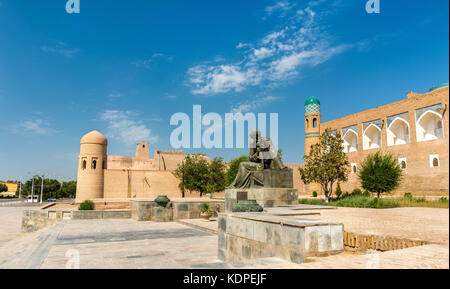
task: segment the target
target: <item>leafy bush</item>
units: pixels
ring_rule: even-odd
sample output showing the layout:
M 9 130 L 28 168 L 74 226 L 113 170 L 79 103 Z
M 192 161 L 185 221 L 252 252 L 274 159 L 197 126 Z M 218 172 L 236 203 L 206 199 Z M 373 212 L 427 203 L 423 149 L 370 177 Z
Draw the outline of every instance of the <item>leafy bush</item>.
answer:
M 373 155 L 369 155 L 363 162 L 358 176 L 361 182 L 362 187 L 366 190 L 377 193 L 378 199 L 382 193 L 388 193 L 393 191 L 400 186 L 403 171 L 399 165 L 397 159 L 391 154 L 386 154 L 384 155 L 378 152 Z
M 367 190 L 366 189 L 363 193 L 363 196 L 368 197 L 368 198 L 371 197 L 371 193 Z
M 362 193 L 361 189 L 357 188 L 353 190 L 351 194 L 351 196 L 361 196 L 362 194 Z
M 340 198 L 342 194 L 342 191 L 339 183 L 336 189 L 336 192 L 335 193 L 338 200 Z
M 208 203 L 202 203 L 201 206 L 201 213 L 207 213 L 211 212 L 210 204 Z
M 316 191 L 313 191 L 312 196 L 315 198 L 317 198 L 318 194 Z
M 446 197 L 441 197 L 438 201 L 438 202 L 443 203 L 449 203 L 449 199 Z
M 78 209 L 81 211 L 85 211 L 94 210 L 94 203 L 92 201 L 88 200 L 85 201 L 80 204 Z
M 413 195 L 410 193 L 408 192 L 404 194 L 404 199 L 412 201 L 413 199 Z

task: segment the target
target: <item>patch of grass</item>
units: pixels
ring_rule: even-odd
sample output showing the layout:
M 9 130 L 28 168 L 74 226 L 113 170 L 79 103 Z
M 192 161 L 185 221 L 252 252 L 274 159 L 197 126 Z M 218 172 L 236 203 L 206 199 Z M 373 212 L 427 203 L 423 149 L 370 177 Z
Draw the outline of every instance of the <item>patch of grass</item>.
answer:
M 444 197 L 437 200 L 426 200 L 426 198 L 419 198 L 409 197 L 407 198 L 399 199 L 399 200 L 401 207 L 417 207 L 438 208 L 449 208 L 449 199 Z
M 420 198 L 411 198 L 409 195 L 403 198 L 380 198 L 380 199 L 367 196 L 368 195 L 348 195 L 339 199 L 330 199 L 329 203 L 326 203 L 325 200 L 319 199 L 304 199 L 298 200 L 300 204 L 318 205 L 331 206 L 343 207 L 366 208 L 371 208 L 382 209 L 404 207 L 418 207 L 441 208 L 449 208 L 449 198 L 442 198 L 438 200 L 427 200 L 424 197 Z
M 361 195 L 356 195 L 354 196 L 349 196 L 339 199 L 330 199 L 330 203 L 326 203 L 325 200 L 311 200 L 305 199 L 299 200 L 299 204 L 322 205 L 343 207 L 368 208 L 395 208 L 400 207 L 400 203 L 396 200 L 392 199 L 379 199 L 365 196 Z

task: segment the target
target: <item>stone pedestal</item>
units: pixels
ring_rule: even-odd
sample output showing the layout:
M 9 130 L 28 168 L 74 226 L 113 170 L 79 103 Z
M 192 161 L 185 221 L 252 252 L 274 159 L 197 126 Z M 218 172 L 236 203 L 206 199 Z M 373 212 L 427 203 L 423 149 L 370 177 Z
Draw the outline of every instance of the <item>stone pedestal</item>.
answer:
M 319 256 L 323 256 L 340 253 L 344 250 L 343 236 L 344 232 L 343 225 L 338 223 L 330 223 L 318 220 L 297 219 L 289 217 L 282 217 L 270 215 L 266 213 L 227 213 L 219 215 L 218 226 L 218 258 L 225 262 L 230 262 L 248 259 L 264 258 L 269 257 L 276 257 L 284 259 L 294 263 L 304 263 L 306 257 Z
M 266 188 L 293 188 L 293 170 L 290 168 L 286 168 L 284 169 L 279 170 L 273 169 L 267 169 L 262 171 L 258 171 L 254 173 L 256 174 L 261 174 L 263 181 L 263 187 Z
M 152 221 L 157 222 L 169 222 L 173 221 L 172 208 L 158 207 L 153 207 L 152 210 Z
M 225 194 L 225 212 L 231 212 L 234 205 L 243 200 L 256 200 L 258 204 L 264 208 L 268 207 L 272 207 L 292 205 L 298 205 L 298 190 L 291 188 L 251 188 L 249 189 L 226 189 Z
M 171 216 L 169 221 L 175 221 L 183 219 L 194 219 L 199 218 L 203 203 L 209 203 L 211 210 L 216 216 L 218 212 L 224 212 L 224 202 L 223 200 L 192 198 L 177 199 L 173 198 L 167 208 L 171 212 L 159 212 L 159 210 L 154 210 L 158 205 L 152 200 L 130 200 L 131 215 L 134 220 L 141 221 L 152 221 L 163 222 L 155 220 L 155 212 L 160 215 L 156 217 L 159 220 L 167 220 L 170 218 L 161 218 L 162 215 Z

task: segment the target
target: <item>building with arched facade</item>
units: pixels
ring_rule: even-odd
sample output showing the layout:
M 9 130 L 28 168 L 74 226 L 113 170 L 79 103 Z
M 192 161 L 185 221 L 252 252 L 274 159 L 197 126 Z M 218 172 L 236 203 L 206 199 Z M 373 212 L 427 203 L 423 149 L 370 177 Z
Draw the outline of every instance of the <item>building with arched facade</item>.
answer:
M 351 165 L 348 183 L 341 184 L 342 190 L 350 192 L 361 185 L 357 177 L 361 162 L 369 155 L 378 151 L 391 153 L 398 159 L 398 163 L 404 171 L 404 175 L 401 187 L 397 189 L 399 193 L 409 192 L 419 195 L 448 195 L 449 189 L 449 114 L 448 110 L 449 98 L 449 85 L 447 83 L 432 88 L 429 92 L 422 94 L 408 92 L 406 99 L 327 122 L 321 123 L 320 102 L 316 97 L 308 98 L 305 105 L 305 154 L 309 154 L 310 146 L 318 141 L 320 136 L 327 128 L 335 133 L 339 131 L 344 141 L 343 150 L 347 153 Z M 315 187 L 305 186 L 305 193 L 310 194 Z M 320 123 L 315 124 L 314 119 Z

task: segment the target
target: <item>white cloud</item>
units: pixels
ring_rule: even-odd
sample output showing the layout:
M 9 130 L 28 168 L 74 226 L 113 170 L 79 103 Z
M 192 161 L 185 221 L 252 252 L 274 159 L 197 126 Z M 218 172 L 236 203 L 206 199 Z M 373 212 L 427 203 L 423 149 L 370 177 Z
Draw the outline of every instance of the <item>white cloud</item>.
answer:
M 247 80 L 247 77 L 240 67 L 235 65 L 227 65 L 211 66 L 202 65 L 191 68 L 188 72 L 190 82 L 199 86 L 191 92 L 194 94 L 205 94 L 222 93 L 230 91 L 230 90 L 241 91 Z
M 263 97 L 257 97 L 246 102 L 242 103 L 235 107 L 231 109 L 232 114 L 233 113 L 241 113 L 243 114 L 250 111 L 254 111 L 258 109 L 263 106 L 280 99 L 280 97 L 272 96 L 265 96 Z
M 281 28 L 268 33 L 254 44 L 239 44 L 236 48 L 244 51 L 244 57 L 242 61 L 233 63 L 211 64 L 201 64 L 190 68 L 187 73 L 187 81 L 191 89 L 191 93 L 196 94 L 208 95 L 231 92 L 240 92 L 252 86 L 264 86 L 271 87 L 280 85 L 295 77 L 301 77 L 301 72 L 308 66 L 315 66 L 328 60 L 332 57 L 353 47 L 345 44 L 332 45 L 331 38 L 317 21 L 318 14 L 308 6 L 301 10 L 291 11 L 291 15 Z M 281 1 L 266 11 L 272 11 L 293 6 L 286 1 Z M 315 7 L 323 2 L 319 0 L 310 3 Z
M 262 47 L 258 49 L 254 49 L 253 52 L 252 60 L 256 60 L 256 61 L 264 59 L 268 57 L 272 56 L 275 51 L 276 50 L 264 47 Z
M 101 119 L 108 123 L 108 127 L 107 136 L 111 138 L 116 139 L 129 146 L 135 145 L 139 142 L 143 141 L 147 141 L 150 143 L 156 143 L 158 139 L 156 136 L 153 136 L 151 130 L 144 124 L 142 120 L 134 120 L 138 115 L 135 114 L 128 111 L 107 110 L 101 114 Z
M 134 64 L 135 66 L 141 68 L 150 69 L 152 64 L 157 60 L 157 59 L 162 58 L 167 60 L 167 62 L 172 62 L 174 58 L 173 56 L 166 56 L 165 54 L 161 53 L 155 53 L 150 57 L 148 58 L 135 61 Z
M 273 5 L 266 7 L 265 10 L 266 17 L 278 12 L 280 13 L 280 16 L 284 17 L 286 12 L 292 9 L 292 8 L 296 5 L 291 3 L 287 0 L 280 0 L 282 1 L 278 1 Z
M 176 99 L 177 97 L 178 96 L 171 94 L 167 94 L 166 92 L 165 97 L 168 99 Z
M 121 92 L 117 91 L 111 91 L 108 93 L 108 97 L 113 98 L 119 98 L 123 96 L 123 94 Z
M 49 123 L 41 119 L 37 119 L 35 120 L 31 120 L 23 121 L 13 126 L 13 132 L 22 134 L 25 133 L 32 133 L 40 135 L 44 135 L 48 134 L 52 131 L 53 131 L 50 127 Z
M 241 42 L 235 47 L 238 49 L 243 48 L 249 46 L 246 44 Z
M 70 58 L 72 57 L 79 52 L 79 48 L 71 48 L 67 43 L 59 41 L 56 45 L 52 46 L 41 46 L 41 50 L 46 53 L 49 53 L 60 54 L 66 57 Z

